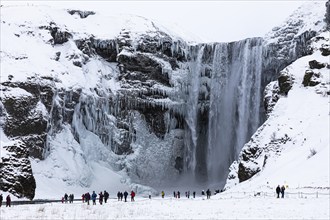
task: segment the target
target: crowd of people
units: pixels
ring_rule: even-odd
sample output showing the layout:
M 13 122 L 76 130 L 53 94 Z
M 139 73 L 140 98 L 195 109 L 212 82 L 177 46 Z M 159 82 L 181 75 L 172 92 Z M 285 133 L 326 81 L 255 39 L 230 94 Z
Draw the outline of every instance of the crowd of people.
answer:
M 100 205 L 102 205 L 104 200 L 105 204 L 109 198 L 109 194 L 105 189 L 103 193 L 101 192 L 97 195 L 94 190 L 91 196 L 89 192 L 88 192 L 82 195 L 82 202 L 85 203 L 90 204 L 90 200 L 92 200 L 94 206 L 96 204 L 97 197 Z M 128 201 L 128 197 L 130 194 L 131 202 L 134 202 L 135 200 L 136 193 L 132 190 L 129 194 L 127 191 L 122 192 L 120 191 L 117 192 L 117 200 L 126 202 Z M 280 187 L 280 185 L 279 184 L 276 188 L 277 199 L 278 198 L 280 198 L 280 194 L 281 194 L 281 198 L 285 198 L 284 197 L 285 186 Z M 206 199 L 210 199 L 213 192 L 209 189 L 207 189 L 206 192 L 202 189 L 201 194 L 203 200 L 206 195 Z M 196 198 L 196 191 L 190 192 L 191 191 L 186 191 L 185 193 L 185 197 L 189 199 L 192 194 L 192 198 Z M 173 197 L 177 199 L 180 199 L 181 195 L 181 191 L 173 191 Z M 163 191 L 162 190 L 160 194 L 161 198 L 165 198 L 165 192 Z M 62 203 L 63 201 L 67 202 L 67 195 L 66 193 L 62 199 Z M 74 197 L 72 193 L 69 197 L 70 204 L 73 200 Z M 224 191 L 222 190 L 215 190 L 213 194 L 216 194 Z M 149 194 L 149 199 L 151 199 L 151 194 Z
M 82 194 L 81 198 L 83 203 L 87 203 L 87 205 L 90 205 L 90 200 L 92 200 L 92 205 L 96 205 L 97 198 L 98 200 L 100 205 L 107 202 L 109 198 L 109 194 L 105 189 L 103 193 L 102 191 L 97 195 L 95 191 L 91 194 L 88 192 L 84 194 Z M 122 192 L 118 191 L 117 196 L 118 201 L 122 201 L 127 202 L 128 195 L 130 195 L 131 201 L 132 202 L 136 201 L 135 200 L 136 193 L 132 190 L 130 194 L 126 191 Z M 73 203 L 74 199 L 74 194 L 72 194 L 68 195 L 66 192 L 62 198 L 62 203 Z M 279 184 L 276 188 L 277 199 L 278 197 L 279 199 L 281 194 L 281 198 L 284 198 L 284 193 L 286 188 L 283 184 L 282 188 Z M 205 195 L 207 199 L 210 199 L 212 194 L 210 189 L 207 189 L 207 191 L 202 190 L 200 195 L 204 198 Z M 6 200 L 6 207 L 10 207 L 11 205 L 11 200 L 10 195 L 7 195 Z M 174 198 L 179 199 L 181 194 L 180 191 L 174 191 L 173 194 Z M 2 204 L 4 198 L 2 194 L 0 194 L 0 206 L 1 208 Z M 185 197 L 189 199 L 191 194 L 190 195 L 190 191 L 186 191 L 185 193 Z M 192 198 L 196 198 L 196 193 L 194 190 L 192 193 Z M 164 198 L 165 196 L 165 192 L 161 190 L 161 197 Z M 215 194 L 220 193 L 218 192 L 223 192 L 223 190 L 215 190 Z M 149 199 L 151 199 L 151 194 L 149 194 Z
M 90 205 L 90 201 L 92 201 L 92 205 L 96 205 L 97 198 L 101 206 L 104 203 L 102 202 L 107 203 L 108 200 L 110 195 L 105 189 L 103 193 L 102 191 L 97 195 L 95 191 L 93 191 L 91 195 L 89 192 L 82 194 L 81 198 L 83 203 L 87 203 L 87 205 Z M 117 195 L 118 201 L 122 201 L 127 202 L 128 192 L 126 191 L 122 192 L 118 191 Z M 67 203 L 69 197 L 69 201 L 71 203 L 72 203 L 75 195 L 71 194 L 68 196 L 66 192 L 62 198 L 62 203 Z M 131 198 L 131 201 L 136 201 L 134 200 L 135 196 L 135 192 L 132 190 L 130 194 Z
M 107 203 L 108 200 L 110 195 L 109 194 L 105 189 L 103 193 L 102 191 L 97 195 L 95 191 L 93 191 L 91 195 L 89 192 L 82 194 L 81 198 L 83 203 L 87 203 L 87 205 L 90 205 L 90 201 L 92 201 L 92 205 L 96 205 L 97 198 L 101 206 L 104 203 L 102 202 Z M 136 193 L 132 190 L 129 194 L 127 191 L 122 192 L 118 190 L 117 196 L 117 200 L 127 202 L 128 200 L 128 196 L 130 195 L 131 202 L 134 202 L 135 200 Z M 72 194 L 68 195 L 66 192 L 62 198 L 62 203 L 72 203 L 74 199 L 74 195 Z M 211 191 L 208 189 L 205 194 L 204 190 L 202 190 L 201 195 L 204 196 L 206 195 L 209 200 L 211 196 Z M 174 198 L 175 198 L 179 199 L 181 194 L 180 191 L 174 191 L 173 194 Z M 186 198 L 190 199 L 190 191 L 186 191 L 185 194 Z M 160 194 L 162 198 L 165 198 L 165 193 L 163 190 Z M 196 193 L 194 190 L 192 193 L 192 198 L 196 198 Z M 149 194 L 149 199 L 151 199 L 151 194 Z M 216 189 L 215 193 L 219 192 Z

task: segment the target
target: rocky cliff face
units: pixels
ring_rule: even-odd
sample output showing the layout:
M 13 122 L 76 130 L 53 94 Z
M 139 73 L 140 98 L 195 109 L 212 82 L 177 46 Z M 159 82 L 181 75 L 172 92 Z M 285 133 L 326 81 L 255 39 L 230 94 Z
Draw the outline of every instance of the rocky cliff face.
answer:
M 203 181 L 221 181 L 226 177 L 227 169 L 245 143 L 264 119 L 263 108 L 261 104 L 254 105 L 253 111 L 243 113 L 240 109 L 249 109 L 254 102 L 260 103 L 263 89 L 269 82 L 277 77 L 281 69 L 298 58 L 310 53 L 310 39 L 316 35 L 316 30 L 304 30 L 304 20 L 292 18 L 282 28 L 277 28 L 265 39 L 258 38 L 229 43 L 189 45 L 183 40 L 164 31 L 152 22 L 142 18 L 136 18 L 135 25 L 123 25 L 121 30 L 107 36 L 74 26 L 78 22 L 88 25 L 97 14 L 79 11 L 59 12 L 67 21 L 60 20 L 49 8 L 36 12 L 43 19 L 36 21 L 16 21 L 7 16 L 11 13 L 20 13 L 11 8 L 7 14 L 3 12 L 1 27 L 8 37 L 5 41 L 11 42 L 11 46 L 6 46 L 1 53 L 4 68 L 1 74 L 1 127 L 5 136 L 12 140 L 16 140 L 14 144 L 2 145 L 6 156 L 1 155 L 1 190 L 9 191 L 20 197 L 33 198 L 35 187 L 34 176 L 52 178 L 58 174 L 56 170 L 62 168 L 68 173 L 59 177 L 69 185 L 77 184 L 87 187 L 91 185 L 93 180 L 93 170 L 89 164 L 98 163 L 124 175 L 133 183 L 155 186 L 170 176 L 174 179 L 187 172 Z M 236 147 L 226 149 L 214 148 L 219 130 L 218 126 L 225 118 L 233 129 L 227 145 Z M 65 152 L 71 155 L 84 173 L 60 160 L 62 145 Z M 32 171 L 31 160 L 36 167 L 41 167 L 44 160 L 54 166 L 55 171 Z M 253 172 L 240 163 L 240 181 L 249 178 Z M 230 96 L 237 93 L 241 99 L 220 106 L 216 105 L 218 99 L 229 100 Z M 223 163 L 214 166 L 218 158 L 210 159 L 215 153 L 226 156 L 222 158 Z M 242 71 L 246 73 L 246 77 L 251 73 L 258 73 L 250 79 L 240 77 Z M 250 64 L 243 64 L 246 55 L 252 55 Z M 228 90 L 233 84 L 241 90 L 232 93 Z M 246 121 L 247 128 L 241 126 L 252 114 L 255 120 Z M 230 115 L 222 115 L 223 109 L 230 109 Z M 39 54 L 33 53 L 31 45 L 39 49 Z M 231 80 L 230 73 L 237 73 L 237 78 Z M 257 78 L 258 85 L 248 84 Z M 22 46 L 28 42 L 29 46 L 17 47 L 12 42 Z M 256 154 L 257 150 L 249 150 L 250 154 Z M 247 104 L 241 107 L 243 97 Z M 257 71 L 251 64 L 260 66 Z M 52 15 L 47 17 L 45 13 Z

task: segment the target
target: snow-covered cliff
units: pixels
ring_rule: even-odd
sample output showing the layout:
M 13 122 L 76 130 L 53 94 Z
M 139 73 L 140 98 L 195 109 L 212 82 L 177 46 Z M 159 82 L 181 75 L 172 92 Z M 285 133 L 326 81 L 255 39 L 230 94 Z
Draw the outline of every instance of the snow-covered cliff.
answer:
M 132 188 L 139 191 L 153 191 L 153 187 L 179 184 L 180 180 L 195 184 L 224 186 L 230 164 L 238 157 L 243 146 L 255 131 L 259 132 L 265 125 L 257 130 L 266 117 L 262 105 L 263 91 L 268 83 L 284 73 L 283 68 L 295 60 L 312 52 L 315 39 L 324 26 L 323 18 L 325 11 L 324 4 L 315 3 L 310 11 L 303 7 L 297 10 L 282 27 L 276 28 L 264 38 L 255 38 L 229 43 L 196 44 L 145 18 L 133 16 L 120 17 L 102 16 L 92 11 L 59 10 L 44 6 L 1 7 L 1 98 L 0 102 L 1 144 L 0 188 L 20 197 L 42 197 L 44 192 L 55 197 L 65 191 L 102 190 L 107 189 Z M 243 175 L 250 177 L 249 170 L 243 170 Z M 267 106 L 274 106 L 275 100 Z

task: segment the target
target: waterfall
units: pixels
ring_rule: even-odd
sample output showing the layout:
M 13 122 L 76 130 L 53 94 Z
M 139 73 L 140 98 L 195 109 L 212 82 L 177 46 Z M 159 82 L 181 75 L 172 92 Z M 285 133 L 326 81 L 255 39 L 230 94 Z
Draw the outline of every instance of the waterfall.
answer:
M 189 64 L 189 73 L 188 77 L 190 78 L 189 86 L 187 89 L 189 94 L 187 98 L 186 113 L 186 121 L 187 127 L 185 137 L 185 168 L 186 172 L 190 173 L 190 174 L 194 175 L 196 167 L 196 161 L 197 139 L 198 135 L 197 134 L 197 120 L 199 108 L 198 107 L 198 102 L 200 87 L 200 78 L 202 67 L 202 58 L 204 50 L 204 46 L 199 47 L 193 47 L 191 51 L 192 55 L 192 60 Z
M 207 174 L 209 183 L 217 183 L 226 178 L 230 164 L 234 161 L 243 146 L 259 126 L 261 90 L 262 52 L 262 38 L 253 38 L 237 42 L 216 44 L 214 51 L 212 69 L 212 78 L 210 88 L 210 100 L 209 109 L 207 159 Z

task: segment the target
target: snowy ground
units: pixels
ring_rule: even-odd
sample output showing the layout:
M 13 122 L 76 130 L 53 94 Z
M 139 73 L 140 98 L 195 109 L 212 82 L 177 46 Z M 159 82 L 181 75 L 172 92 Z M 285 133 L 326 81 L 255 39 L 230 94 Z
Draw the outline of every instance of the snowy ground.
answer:
M 329 219 L 329 196 L 319 196 L 317 199 L 314 195 L 306 198 L 299 198 L 295 196 L 291 196 L 290 198 L 278 199 L 270 195 L 265 197 L 246 196 L 243 198 L 230 198 L 233 194 L 230 196 L 214 196 L 209 200 L 204 200 L 200 197 L 193 199 L 182 198 L 178 199 L 168 198 L 162 199 L 158 197 L 150 200 L 145 198 L 137 198 L 135 202 L 119 202 L 113 199 L 105 205 L 88 206 L 79 202 L 71 204 L 52 203 L 39 205 L 29 205 L 13 206 L 10 208 L 1 207 L 1 212 L 0 219 L 133 219 L 231 219 Z

